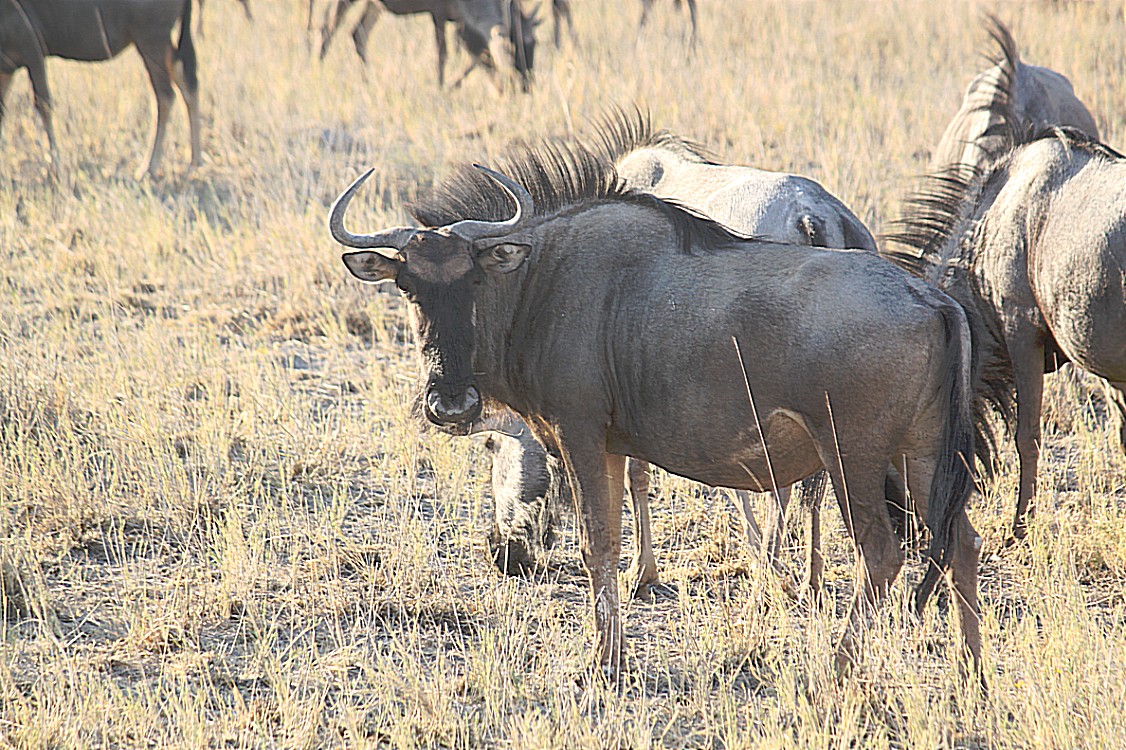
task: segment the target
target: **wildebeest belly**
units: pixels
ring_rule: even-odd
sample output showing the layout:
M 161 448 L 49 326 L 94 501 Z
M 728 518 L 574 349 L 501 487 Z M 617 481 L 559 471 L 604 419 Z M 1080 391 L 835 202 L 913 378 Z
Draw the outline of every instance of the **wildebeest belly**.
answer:
M 765 438 L 765 446 L 753 417 L 729 421 L 717 417 L 699 425 L 685 425 L 674 434 L 668 434 L 630 435 L 612 428 L 608 433 L 608 450 L 645 460 L 675 474 L 710 485 L 762 491 L 785 486 L 812 474 L 822 467 L 813 443 L 799 416 L 784 409 L 777 409 L 767 414 L 760 414 L 761 435 Z

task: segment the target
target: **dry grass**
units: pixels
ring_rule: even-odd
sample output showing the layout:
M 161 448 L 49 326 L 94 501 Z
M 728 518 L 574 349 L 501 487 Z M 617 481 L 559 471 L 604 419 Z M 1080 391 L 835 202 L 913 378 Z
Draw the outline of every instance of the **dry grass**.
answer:
M 5 614 L 0 672 L 0 747 L 620 747 L 1126 747 L 1126 460 L 1112 451 L 1098 400 L 1080 380 L 1054 379 L 1037 520 L 1025 545 L 999 552 L 1016 493 L 1013 456 L 971 514 L 985 538 L 982 621 L 993 697 L 985 703 L 960 688 L 949 664 L 955 633 L 937 606 L 919 623 L 907 613 L 902 579 L 877 622 L 858 676 L 834 687 L 828 665 L 851 585 L 852 557 L 836 511 L 828 510 L 828 607 L 790 603 L 743 549 L 729 501 L 678 478 L 660 477 L 655 534 L 670 597 L 625 607 L 630 665 L 621 691 L 575 685 L 589 663 L 590 622 L 585 582 L 568 532 L 546 580 L 503 580 L 490 566 L 484 544 L 488 497 L 480 452 L 472 441 L 421 433 L 409 414 L 415 368 L 400 301 L 350 281 L 323 226 L 327 203 L 363 166 L 377 167 L 353 221 L 371 227 L 402 221 L 401 204 L 464 159 L 488 161 L 514 139 L 578 133 L 610 104 L 648 106 L 657 122 L 709 143 L 730 160 L 807 173 L 823 181 L 879 232 L 924 164 L 986 44 L 975 4 L 915 2 L 701 2 L 701 50 L 688 58 L 671 3 L 662 3 L 641 44 L 635 45 L 636 6 L 576 1 L 580 43 L 556 52 L 544 44 L 534 93 L 495 98 L 478 75 L 456 92 L 437 92 L 428 20 L 385 18 L 366 78 L 341 38 L 324 65 L 309 62 L 299 3 L 257 2 L 252 26 L 235 3 L 210 2 L 200 47 L 207 165 L 185 180 L 186 127 L 177 109 L 164 182 L 137 184 L 131 177 L 147 147 L 150 94 L 135 54 L 102 65 L 50 62 L 64 163 L 58 188 L 46 179 L 46 146 L 22 74 L 10 92 L 0 157 L 0 254 L 7 268 L 0 296 L 0 568 Z M 1126 43 L 1120 4 L 1023 2 L 990 6 L 1011 24 L 1027 59 L 1067 72 L 1113 145 L 1126 146 Z

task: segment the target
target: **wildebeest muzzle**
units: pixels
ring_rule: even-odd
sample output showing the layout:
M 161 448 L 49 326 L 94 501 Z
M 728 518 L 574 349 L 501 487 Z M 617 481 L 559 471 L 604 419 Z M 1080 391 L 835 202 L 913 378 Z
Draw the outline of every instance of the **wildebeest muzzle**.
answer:
M 458 389 L 443 388 L 435 384 L 429 384 L 425 393 L 423 403 L 424 413 L 429 421 L 439 427 L 446 428 L 465 426 L 482 415 L 482 404 L 479 392 L 476 386 L 471 384 L 464 388 Z

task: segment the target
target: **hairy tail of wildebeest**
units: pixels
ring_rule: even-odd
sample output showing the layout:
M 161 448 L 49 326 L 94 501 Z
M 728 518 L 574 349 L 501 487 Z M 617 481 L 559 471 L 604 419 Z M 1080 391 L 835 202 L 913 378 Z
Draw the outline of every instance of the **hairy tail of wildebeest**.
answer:
M 970 467 L 974 457 L 975 432 L 971 382 L 971 350 L 968 324 L 964 311 L 956 304 L 952 303 L 941 310 L 949 345 L 944 370 L 948 373 L 947 388 L 948 418 L 945 425 L 940 457 L 932 480 L 926 520 L 931 536 L 926 574 L 916 590 L 915 609 L 919 614 L 927 602 L 941 573 L 951 566 L 956 544 L 978 544 L 977 539 L 959 539 L 960 527 L 954 526 L 963 516 L 974 485 Z M 976 554 L 972 558 L 976 568 Z

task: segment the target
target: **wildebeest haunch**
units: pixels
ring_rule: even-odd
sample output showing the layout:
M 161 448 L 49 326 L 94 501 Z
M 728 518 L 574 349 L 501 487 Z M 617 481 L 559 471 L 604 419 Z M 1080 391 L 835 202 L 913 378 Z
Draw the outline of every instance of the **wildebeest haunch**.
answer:
M 1013 532 L 1018 539 L 1026 534 L 1025 514 L 1036 491 L 1043 375 L 1067 361 L 1107 380 L 1108 411 L 1122 449 L 1126 450 L 1126 248 L 1126 159 L 1077 130 L 1055 129 L 1031 138 L 1011 127 L 1009 143 L 1018 146 L 983 175 L 954 172 L 932 178 L 929 188 L 916 198 L 900 232 L 892 237 L 907 245 L 905 250 L 889 250 L 889 255 L 961 301 L 973 323 L 974 343 L 984 362 L 976 389 L 982 403 L 992 403 L 1014 429 L 1021 474 Z M 1014 421 L 1011 400 L 1015 388 L 1016 412 Z
M 340 196 L 330 213 L 330 230 L 339 243 L 362 250 L 343 255 L 350 272 L 366 282 L 393 281 L 409 301 L 423 367 L 421 409 L 430 422 L 455 433 L 466 430 L 486 401 L 511 408 L 561 457 L 575 497 L 581 552 L 591 585 L 598 665 L 616 677 L 623 656 L 618 585 L 625 456 L 632 456 L 703 483 L 765 492 L 827 468 L 848 529 L 858 547 L 857 584 L 848 624 L 837 647 L 837 667 L 843 671 L 856 659 L 869 607 L 882 600 L 905 558 L 885 500 L 885 479 L 891 465 L 904 474 L 917 512 L 931 533 L 927 570 L 915 599 L 920 608 L 945 569 L 952 572 L 965 646 L 980 665 L 977 587 L 978 539 L 964 510 L 974 485 L 965 458 L 974 452 L 968 327 L 962 309 L 945 294 L 869 253 L 846 253 L 757 242 L 753 252 L 720 224 L 622 186 L 607 163 L 582 149 L 545 145 L 505 162 L 506 174 L 467 169 L 446 184 L 442 199 L 414 209 L 422 225 L 354 235 L 343 226 L 347 207 L 369 171 Z
M 594 137 L 601 155 L 613 164 L 627 186 L 685 206 L 730 227 L 741 234 L 775 242 L 811 246 L 861 249 L 876 254 L 876 241 L 856 215 L 818 183 L 806 177 L 714 162 L 699 145 L 666 131 L 655 129 L 646 114 L 615 110 L 598 125 Z M 555 477 L 556 463 L 543 454 L 543 449 L 518 420 L 499 413 L 480 426 L 493 432 L 487 446 L 493 461 L 492 478 L 496 525 L 489 537 L 494 559 L 500 569 L 513 574 L 535 567 L 545 540 L 553 538 L 554 502 L 569 503 L 546 490 L 555 487 L 567 494 L 567 484 Z M 627 486 L 633 504 L 636 547 L 631 570 L 638 594 L 644 597 L 649 587 L 659 582 L 649 520 L 647 466 L 632 460 L 627 468 Z M 789 496 L 788 488 L 780 488 L 777 506 L 770 515 L 765 535 L 758 529 L 746 491 L 738 492 L 747 534 L 753 547 L 764 541 L 766 561 L 776 566 L 782 540 L 782 518 Z M 824 481 L 812 483 L 800 494 L 811 506 L 811 537 L 818 537 L 818 507 Z M 820 587 L 820 550 L 815 545 L 810 548 L 809 582 L 812 589 Z
M 179 88 L 188 110 L 192 166 L 200 163 L 200 121 L 198 95 L 197 60 L 191 37 L 191 0 L 0 0 L 0 120 L 3 115 L 3 99 L 15 71 L 26 66 L 33 88 L 35 103 L 47 134 L 52 160 L 57 164 L 58 150 L 52 119 L 52 100 L 47 81 L 45 58 L 51 56 L 83 61 L 103 61 L 114 57 L 131 45 L 135 45 L 142 58 L 156 96 L 156 125 L 146 171 L 151 175 L 157 172 L 161 161 L 166 125 L 174 100 L 173 83 Z M 178 20 L 180 24 L 179 42 L 174 46 L 171 40 L 172 29 Z
M 971 165 L 984 168 L 992 158 L 1003 154 L 1008 145 L 1005 135 L 1006 128 L 1014 126 L 1029 132 L 1038 132 L 1053 126 L 1071 126 L 1098 140 L 1099 131 L 1092 115 L 1075 95 L 1072 85 L 1066 77 L 1052 70 L 1022 62 L 1016 43 L 1007 27 L 997 17 L 987 16 L 987 29 L 1000 49 L 993 65 L 974 78 L 968 86 L 960 109 L 948 125 L 932 158 L 932 167 L 936 171 L 956 165 Z M 1006 108 L 1010 114 L 1008 122 L 1003 120 L 1001 113 Z

